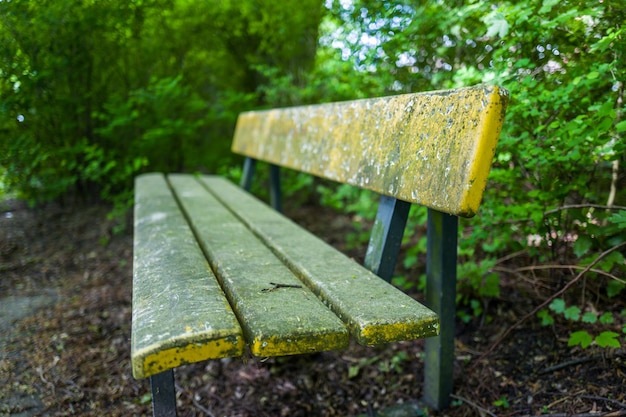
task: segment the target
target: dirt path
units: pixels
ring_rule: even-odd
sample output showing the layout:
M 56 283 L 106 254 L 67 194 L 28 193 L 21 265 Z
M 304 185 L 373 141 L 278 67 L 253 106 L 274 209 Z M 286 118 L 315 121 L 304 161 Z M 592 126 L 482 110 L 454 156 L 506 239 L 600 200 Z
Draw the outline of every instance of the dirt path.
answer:
M 23 364 L 25 361 L 19 349 L 15 347 L 20 335 L 15 324 L 20 320 L 35 314 L 38 310 L 53 305 L 58 298 L 56 292 L 52 289 L 43 289 L 39 295 L 29 296 L 10 296 L 0 298 L 0 364 L 10 363 L 15 364 Z M 10 393 L 3 400 L 3 407 L 9 410 L 22 410 L 17 412 L 8 411 L 7 417 L 28 417 L 36 415 L 43 411 L 44 405 L 38 393 L 17 390 Z M 3 371 L 4 366 L 0 365 Z

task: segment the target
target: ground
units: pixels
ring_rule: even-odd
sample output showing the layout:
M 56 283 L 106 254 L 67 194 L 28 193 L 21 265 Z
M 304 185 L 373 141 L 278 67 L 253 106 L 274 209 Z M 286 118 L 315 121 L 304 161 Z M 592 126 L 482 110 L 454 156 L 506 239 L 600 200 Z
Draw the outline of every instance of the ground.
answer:
M 130 416 L 151 415 L 149 383 L 132 379 L 129 360 L 130 342 L 132 257 L 132 227 L 125 233 L 114 233 L 115 224 L 106 218 L 110 207 L 100 204 L 68 208 L 52 205 L 34 210 L 16 201 L 0 202 L 0 382 L 0 416 Z M 503 280 L 502 297 L 486 306 L 488 320 L 474 319 L 466 324 L 459 321 L 457 329 L 454 392 L 451 408 L 427 414 L 434 416 L 619 416 L 626 415 L 626 355 L 623 349 L 607 350 L 594 347 L 585 350 L 567 347 L 567 327 L 543 327 L 534 319 L 524 321 L 494 347 L 503 334 L 542 301 L 541 297 L 557 286 L 535 278 Z M 422 340 L 373 348 L 353 346 L 345 351 L 266 360 L 252 358 L 212 361 L 186 366 L 177 371 L 177 390 L 180 416 L 324 416 L 373 415 L 378 410 L 421 397 L 423 384 Z M 317 225 L 315 232 L 344 250 L 345 234 L 353 220 L 318 207 L 292 208 L 289 214 L 308 228 Z M 354 249 L 350 256 L 359 257 L 360 249 Z

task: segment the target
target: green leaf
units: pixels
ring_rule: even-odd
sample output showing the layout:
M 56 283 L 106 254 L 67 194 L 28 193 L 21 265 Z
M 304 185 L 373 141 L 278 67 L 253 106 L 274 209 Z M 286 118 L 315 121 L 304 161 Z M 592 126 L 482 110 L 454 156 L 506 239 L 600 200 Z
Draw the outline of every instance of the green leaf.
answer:
M 588 72 L 587 77 L 589 79 L 597 79 L 599 76 L 599 72 L 595 71 L 593 71 L 589 73 Z
M 578 321 L 580 317 L 581 311 L 579 307 L 575 306 L 572 306 L 567 308 L 564 312 L 564 317 L 569 320 L 574 321 Z
M 560 298 L 555 298 L 549 306 L 550 309 L 556 313 L 560 314 L 564 313 L 566 306 L 565 302 L 564 300 Z
M 541 319 L 541 325 L 544 326 L 552 325 L 554 323 L 554 319 L 546 309 L 542 309 L 544 310 L 540 310 L 537 314 L 537 317 Z
M 614 322 L 614 318 L 612 313 L 610 312 L 606 312 L 600 316 L 599 321 L 603 324 L 611 324 Z
M 606 288 L 607 294 L 607 296 L 611 298 L 614 297 L 619 294 L 624 290 L 625 286 L 624 284 L 620 282 L 615 280 L 610 280 L 612 281 L 609 281 Z
M 585 235 L 580 235 L 573 245 L 573 250 L 575 255 L 580 258 L 586 254 L 591 248 L 593 244 L 592 239 Z
M 626 131 L 626 120 L 622 120 L 624 121 L 619 122 L 615 127 L 618 133 L 622 133 L 622 132 Z
M 504 14 L 498 11 L 494 11 L 483 18 L 482 21 L 488 26 L 486 36 L 489 37 L 499 36 L 500 38 L 504 38 L 508 34 L 509 30 L 509 25 Z
M 510 407 L 510 405 L 506 398 L 507 397 L 502 397 L 502 398 L 493 402 L 494 405 L 499 407 L 508 408 Z
M 601 347 L 605 348 L 607 347 L 620 348 L 620 343 L 618 339 L 619 335 L 618 333 L 609 331 L 601 332 L 595 339 L 596 343 Z
M 555 5 L 559 3 L 560 0 L 544 0 L 541 8 L 539 11 L 540 14 L 544 14 L 550 12 Z
M 571 334 L 567 345 L 571 347 L 579 345 L 583 348 L 587 348 L 591 344 L 593 340 L 592 336 L 586 331 L 578 331 Z
M 542 211 L 538 210 L 533 212 L 532 212 L 530 216 L 533 222 L 538 226 L 539 226 L 544 223 L 544 215 Z
M 619 229 L 626 229 L 626 210 L 620 210 L 619 212 L 615 213 L 611 216 L 607 220 L 612 223 L 617 225 Z
M 590 312 L 586 312 L 582 317 L 582 322 L 592 324 L 596 323 L 598 321 L 598 317 L 594 313 Z
M 350 365 L 348 371 L 348 378 L 351 379 L 355 377 L 359 374 L 360 370 L 360 366 L 356 365 Z
M 596 266 L 605 271 L 609 271 L 615 266 L 624 264 L 624 255 L 617 251 L 613 251 L 602 259 Z
M 500 279 L 498 274 L 492 273 L 485 276 L 484 282 L 481 288 L 481 294 L 485 296 L 492 297 L 500 297 Z

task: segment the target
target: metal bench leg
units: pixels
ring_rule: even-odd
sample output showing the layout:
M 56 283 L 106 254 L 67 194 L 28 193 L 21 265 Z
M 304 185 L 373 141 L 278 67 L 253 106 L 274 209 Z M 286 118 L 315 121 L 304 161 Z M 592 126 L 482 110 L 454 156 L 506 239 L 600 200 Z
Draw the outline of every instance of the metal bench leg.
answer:
M 453 386 L 453 371 L 455 323 L 456 279 L 458 217 L 450 215 L 429 209 L 428 214 L 427 280 L 426 289 L 426 305 L 439 315 L 440 321 L 440 336 L 426 339 L 425 354 L 425 374 L 424 401 L 429 405 L 437 409 L 447 408 L 450 404 L 450 396 Z
M 391 197 L 385 196 L 381 196 L 375 222 L 371 234 L 364 263 L 364 266 L 388 282 L 392 279 L 402 240 L 411 204 L 407 202 Z
M 282 212 L 282 201 L 280 175 L 280 167 L 270 163 L 270 191 L 271 205 L 277 212 Z M 240 183 L 240 187 L 246 191 L 250 192 L 254 175 L 256 171 L 256 159 L 247 157 L 244 161 L 242 177 Z
M 174 374 L 173 370 L 169 370 L 150 377 L 152 395 L 153 417 L 177 417 L 176 404 L 176 396 L 174 380 Z
M 282 213 L 282 197 L 281 192 L 280 171 L 280 167 L 276 165 L 270 164 L 270 197 L 271 205 L 277 212 Z
M 248 157 L 244 161 L 242 176 L 240 183 L 240 187 L 246 191 L 250 191 L 252 183 L 253 178 L 256 170 L 256 160 Z

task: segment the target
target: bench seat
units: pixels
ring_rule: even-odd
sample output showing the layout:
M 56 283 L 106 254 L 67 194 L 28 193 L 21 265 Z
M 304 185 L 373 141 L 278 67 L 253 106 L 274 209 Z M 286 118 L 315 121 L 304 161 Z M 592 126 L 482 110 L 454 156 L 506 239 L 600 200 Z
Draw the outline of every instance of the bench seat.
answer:
M 134 264 L 131 349 L 133 375 L 137 378 L 144 378 L 184 364 L 211 358 L 218 358 L 242 355 L 245 345 L 241 329 L 225 297 L 195 240 L 194 236 L 162 176 L 158 175 L 147 175 L 138 180 L 135 196 L 134 252 Z
M 373 345 L 438 335 L 438 316 L 427 308 L 227 180 L 214 176 L 144 174 L 136 179 L 135 261 L 136 269 L 133 286 L 132 367 L 135 378 L 147 377 L 184 364 L 208 359 L 242 356 L 247 346 L 251 354 L 261 357 L 290 355 L 346 348 L 351 335 L 359 344 Z

